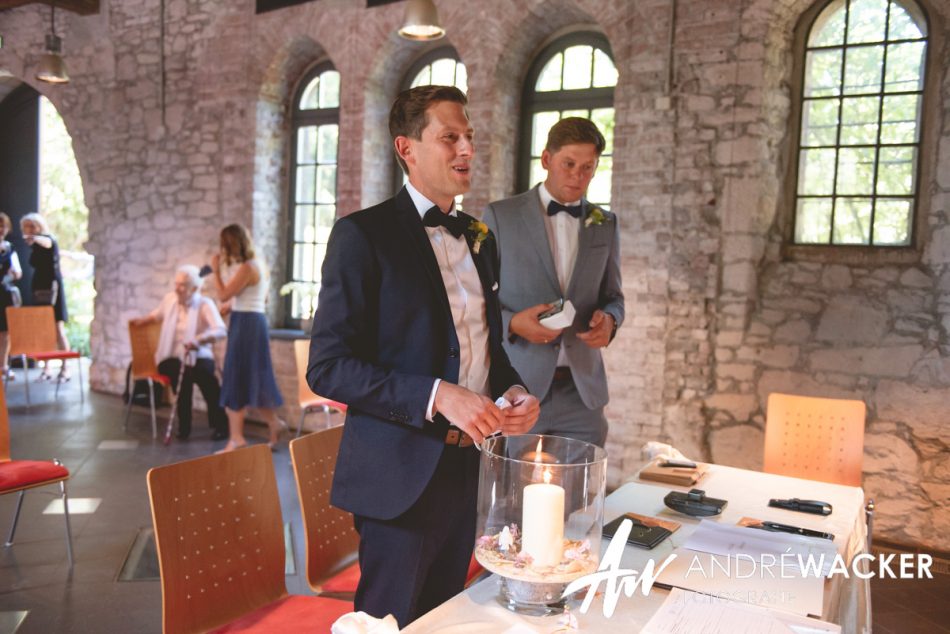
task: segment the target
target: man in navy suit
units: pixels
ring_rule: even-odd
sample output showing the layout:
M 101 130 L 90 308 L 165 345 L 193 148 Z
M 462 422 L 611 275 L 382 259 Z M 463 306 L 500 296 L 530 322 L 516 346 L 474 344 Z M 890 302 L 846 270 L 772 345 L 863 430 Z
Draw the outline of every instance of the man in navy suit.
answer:
M 462 590 L 475 539 L 476 503 L 479 453 L 473 445 L 491 433 L 520 434 L 533 427 L 539 412 L 539 400 L 528 394 L 504 352 L 498 292 L 498 254 L 493 236 L 476 220 L 454 210 L 454 197 L 469 190 L 471 162 L 474 154 L 473 132 L 465 110 L 466 96 L 455 87 L 425 86 L 402 92 L 392 106 L 389 125 L 397 158 L 408 175 L 408 184 L 394 198 L 339 219 L 331 233 L 323 266 L 321 291 L 312 334 L 308 381 L 315 392 L 349 405 L 331 495 L 331 503 L 353 513 L 360 538 L 361 578 L 354 607 L 379 618 L 393 613 L 401 628 Z M 494 400 L 502 396 L 512 406 L 501 409 Z

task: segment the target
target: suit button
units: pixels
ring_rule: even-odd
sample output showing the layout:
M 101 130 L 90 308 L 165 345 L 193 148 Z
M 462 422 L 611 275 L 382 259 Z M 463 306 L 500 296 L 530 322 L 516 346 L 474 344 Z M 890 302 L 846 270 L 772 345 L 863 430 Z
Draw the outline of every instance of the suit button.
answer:
M 455 358 L 459 356 L 459 350 L 455 348 L 450 348 L 448 352 L 450 358 Z

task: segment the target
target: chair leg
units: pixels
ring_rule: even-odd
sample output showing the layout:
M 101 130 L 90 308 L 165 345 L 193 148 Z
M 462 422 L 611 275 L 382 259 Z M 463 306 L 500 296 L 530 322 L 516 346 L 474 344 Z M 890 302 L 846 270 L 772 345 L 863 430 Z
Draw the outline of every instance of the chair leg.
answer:
M 6 547 L 12 546 L 18 521 L 22 506 L 25 490 L 21 490 L 19 493 L 13 520 L 7 540 L 5 544 Z
M 156 412 L 154 399 L 153 380 L 149 378 L 147 378 L 148 383 L 149 397 L 151 416 L 152 434 L 153 440 L 157 438 L 157 433 Z
M 128 424 L 130 416 L 133 400 L 132 395 L 134 392 L 134 380 L 131 383 L 125 418 L 123 426 L 125 432 L 129 431 L 128 430 Z
M 84 404 L 84 396 L 83 381 L 82 364 L 81 357 L 77 357 L 76 360 L 77 364 L 78 384 L 81 400 L 81 404 Z
M 60 482 L 65 522 L 66 538 L 68 559 L 70 568 L 72 568 L 74 563 L 70 521 L 68 505 L 68 495 L 65 481 Z
M 54 400 L 58 400 L 58 394 L 60 387 L 61 383 L 62 382 L 58 380 L 58 376 L 55 381 L 54 398 Z M 64 365 L 65 365 L 65 359 L 60 362 Z M 49 363 L 48 361 L 47 364 Z
M 867 532 L 867 552 L 871 554 L 873 534 L 873 517 L 875 510 L 875 503 L 873 499 L 869 499 L 865 508 Z
M 300 438 L 302 431 L 305 419 L 307 412 L 306 408 L 302 408 L 300 420 L 298 424 L 298 430 L 297 428 L 296 438 Z
M 28 410 L 30 406 L 30 389 L 29 387 L 30 383 L 29 370 L 28 363 L 26 355 L 20 355 L 21 360 L 24 370 L 24 381 L 26 392 L 26 396 L 27 406 Z
M 323 407 L 326 422 L 325 429 L 330 429 L 332 426 L 331 409 L 326 403 Z

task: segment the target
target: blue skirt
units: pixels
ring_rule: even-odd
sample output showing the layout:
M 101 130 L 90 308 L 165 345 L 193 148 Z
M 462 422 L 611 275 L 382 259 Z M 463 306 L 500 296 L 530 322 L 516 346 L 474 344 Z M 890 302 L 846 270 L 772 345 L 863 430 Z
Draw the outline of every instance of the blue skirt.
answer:
M 271 359 L 267 321 L 264 313 L 235 311 L 231 313 L 226 354 L 224 365 L 220 405 L 233 410 L 240 410 L 248 406 L 262 408 L 276 408 L 282 405 L 283 401 L 277 385 Z

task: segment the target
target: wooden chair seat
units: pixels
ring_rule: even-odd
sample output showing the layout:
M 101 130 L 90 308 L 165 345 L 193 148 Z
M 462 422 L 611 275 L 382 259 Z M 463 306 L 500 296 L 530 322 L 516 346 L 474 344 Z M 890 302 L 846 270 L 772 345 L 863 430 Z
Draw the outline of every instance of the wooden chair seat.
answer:
M 49 352 L 36 352 L 28 354 L 28 357 L 37 361 L 59 360 L 74 359 L 78 359 L 82 356 L 79 352 L 73 351 L 51 351 Z
M 323 397 L 312 392 L 306 378 L 306 371 L 308 362 L 310 342 L 307 338 L 294 341 L 295 356 L 298 384 L 298 403 L 301 410 L 301 414 L 296 435 L 297 439 L 301 436 L 306 415 L 321 409 L 325 415 L 325 428 L 329 428 L 332 424 L 331 411 L 345 412 L 347 408 L 345 404 Z

